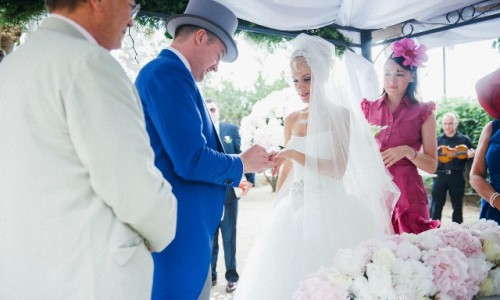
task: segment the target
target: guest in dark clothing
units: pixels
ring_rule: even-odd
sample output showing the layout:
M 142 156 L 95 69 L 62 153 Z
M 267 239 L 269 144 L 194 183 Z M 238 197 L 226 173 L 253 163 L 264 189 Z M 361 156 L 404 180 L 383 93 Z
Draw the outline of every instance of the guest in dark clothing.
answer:
M 236 289 L 237 282 L 239 279 L 239 275 L 236 269 L 236 239 L 237 227 L 238 201 L 240 197 L 245 196 L 255 183 L 255 173 L 245 173 L 239 188 L 227 187 L 226 192 L 223 217 L 220 224 L 215 233 L 213 243 L 211 267 L 212 269 L 212 286 L 217 285 L 217 273 L 216 269 L 219 249 L 218 239 L 220 230 L 222 237 L 226 270 L 225 277 L 227 281 L 226 292 L 231 293 Z M 219 122 L 219 109 L 214 99 L 206 99 L 207 107 L 210 113 L 212 120 L 220 138 L 226 154 L 237 154 L 241 153 L 240 144 L 241 140 L 238 127 L 236 125 L 224 122 Z
M 445 203 L 448 191 L 450 196 L 453 210 L 452 221 L 458 223 L 463 223 L 463 199 L 465 188 L 464 172 L 468 159 L 474 158 L 475 152 L 472 148 L 472 144 L 469 137 L 457 132 L 458 118 L 454 113 L 449 112 L 443 115 L 442 122 L 443 133 L 437 138 L 438 150 L 438 167 L 436 173 L 437 177 L 433 178 L 432 193 L 432 199 L 430 205 L 430 210 L 431 218 L 435 220 L 441 220 L 443 207 Z M 458 146 L 456 149 L 452 149 Z

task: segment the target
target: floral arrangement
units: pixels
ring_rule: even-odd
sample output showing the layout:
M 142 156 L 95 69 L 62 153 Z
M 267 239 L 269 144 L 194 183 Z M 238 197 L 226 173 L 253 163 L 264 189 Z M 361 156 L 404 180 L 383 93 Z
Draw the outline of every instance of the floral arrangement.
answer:
M 426 53 L 425 53 L 427 49 L 425 45 L 419 45 L 417 46 L 413 40 L 408 38 L 404 38 L 399 41 L 396 41 L 391 44 L 391 48 L 393 52 L 392 56 L 393 58 L 398 57 L 404 57 L 403 66 L 409 66 L 412 71 L 414 67 L 420 67 L 424 65 L 422 64 L 428 60 Z
M 333 267 L 323 267 L 318 272 L 306 275 L 300 283 L 298 289 L 293 295 L 293 299 L 404 299 L 431 299 L 450 300 L 471 299 L 476 296 L 485 296 L 500 295 L 500 226 L 495 222 L 482 219 L 470 225 L 461 225 L 454 223 L 446 227 L 429 230 L 418 235 L 412 234 L 393 235 L 381 240 L 369 240 L 352 249 L 340 249 L 333 258 Z
M 286 88 L 282 90 L 273 92 L 261 100 L 255 103 L 250 114 L 242 119 L 240 128 L 241 144 L 242 152 L 254 145 L 258 144 L 270 151 L 278 151 L 284 148 L 284 119 L 292 112 L 304 107 L 304 104 L 299 99 L 295 90 L 291 88 Z

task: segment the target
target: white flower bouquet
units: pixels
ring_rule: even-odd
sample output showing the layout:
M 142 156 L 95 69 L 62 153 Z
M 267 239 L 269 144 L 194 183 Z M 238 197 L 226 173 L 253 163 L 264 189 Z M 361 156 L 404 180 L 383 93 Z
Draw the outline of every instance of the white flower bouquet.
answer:
M 417 235 L 407 234 L 390 236 L 383 240 L 369 240 L 353 249 L 340 249 L 333 258 L 332 266 L 307 275 L 300 283 L 298 289 L 293 295 L 293 299 L 444 299 L 472 299 L 476 296 L 485 296 L 500 295 L 500 268 L 496 267 L 500 264 L 500 227 L 496 222 L 483 219 L 469 225 L 461 225 L 454 223 L 446 227 L 430 230 Z
M 242 152 L 254 145 L 258 144 L 270 151 L 278 151 L 284 148 L 284 140 L 283 136 L 284 120 L 291 112 L 303 108 L 304 104 L 299 99 L 295 90 L 291 88 L 286 88 L 282 90 L 273 92 L 261 100 L 255 103 L 250 114 L 242 119 L 240 128 L 241 144 Z

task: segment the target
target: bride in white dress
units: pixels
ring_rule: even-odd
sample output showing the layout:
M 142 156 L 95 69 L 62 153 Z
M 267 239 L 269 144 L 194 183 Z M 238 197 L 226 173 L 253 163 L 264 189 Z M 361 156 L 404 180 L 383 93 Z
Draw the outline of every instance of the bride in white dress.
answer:
M 303 102 L 310 104 L 304 109 L 293 113 L 285 120 L 285 137 L 286 149 L 278 153 L 278 169 L 281 165 L 275 204 L 255 243 L 241 276 L 235 298 L 245 300 L 273 300 L 290 299 L 305 274 L 318 271 L 320 267 L 332 265 L 335 252 L 340 248 L 354 247 L 365 240 L 380 237 L 391 233 L 390 217 L 393 204 L 399 193 L 383 163 L 369 125 L 361 112 L 360 101 L 363 96 L 376 95 L 377 84 L 376 75 L 373 83 L 375 94 L 359 84 L 372 81 L 366 77 L 372 69 L 370 63 L 353 53 L 346 51 L 341 62 L 334 58 L 334 46 L 321 38 L 301 34 L 291 42 L 292 50 L 290 66 L 294 85 Z

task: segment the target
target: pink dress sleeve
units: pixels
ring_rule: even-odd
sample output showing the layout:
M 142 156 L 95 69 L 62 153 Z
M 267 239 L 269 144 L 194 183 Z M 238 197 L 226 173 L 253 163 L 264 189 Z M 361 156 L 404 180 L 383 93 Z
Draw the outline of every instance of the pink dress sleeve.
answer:
M 433 112 L 436 108 L 436 103 L 434 102 L 423 102 L 422 105 L 423 106 L 422 111 L 423 111 L 421 115 L 422 119 L 421 118 L 422 125 Z
M 368 119 L 370 105 L 369 101 L 365 98 L 363 100 L 362 98 L 361 105 L 360 103 L 361 107 L 361 108 L 366 119 L 367 117 Z

